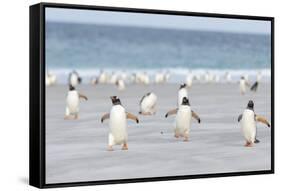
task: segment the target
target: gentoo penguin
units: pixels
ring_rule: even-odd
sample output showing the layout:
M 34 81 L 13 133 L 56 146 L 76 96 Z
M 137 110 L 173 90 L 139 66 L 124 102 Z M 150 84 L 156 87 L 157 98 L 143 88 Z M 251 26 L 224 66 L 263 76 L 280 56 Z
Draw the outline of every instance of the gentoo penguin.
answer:
M 93 86 L 98 84 L 99 83 L 98 78 L 99 77 L 95 77 L 93 76 L 90 81 L 90 84 L 93 85 Z
M 246 91 L 246 87 L 248 86 L 249 87 L 250 86 L 248 82 L 246 80 L 244 76 L 243 75 L 240 79 L 240 92 L 243 96 L 244 95 Z
M 114 72 L 112 72 L 112 74 L 110 78 L 110 83 L 112 84 L 116 84 L 116 83 L 118 79 L 118 74 L 117 74 Z
M 178 92 L 178 107 L 181 105 L 183 97 L 187 97 L 188 99 L 188 93 L 186 84 L 184 83 L 185 84 L 181 84 Z
M 48 72 L 46 76 L 46 78 L 45 83 L 46 81 L 46 86 L 48 86 L 55 85 L 57 80 L 56 75 L 52 74 Z
M 82 98 L 86 100 L 88 100 L 88 98 L 84 95 L 80 93 L 79 94 L 77 90 L 75 90 L 75 87 L 71 85 L 69 85 L 69 90 L 66 99 L 66 104 L 65 119 L 71 119 L 72 115 L 74 118 L 74 119 L 78 119 L 79 108 L 79 104 L 80 100 L 78 99 Z
M 105 72 L 101 70 L 97 80 L 99 83 L 103 84 L 107 82 L 107 76 L 106 72 Z
M 143 84 L 148 85 L 150 83 L 149 76 L 145 71 L 142 76 L 142 80 Z
M 128 80 L 127 79 L 127 73 L 124 71 L 122 71 L 121 75 L 120 73 L 120 78 L 124 81 Z
M 155 83 L 158 84 L 166 82 L 165 81 L 165 74 L 161 72 L 159 72 L 155 74 Z
M 193 75 L 191 73 L 187 75 L 186 78 L 186 83 L 188 88 L 191 88 L 193 80 Z
M 101 120 L 102 124 L 105 119 L 109 119 L 110 133 L 109 131 L 108 142 L 108 149 L 109 151 L 113 151 L 113 146 L 123 144 L 122 150 L 126 150 L 128 149 L 128 145 L 127 140 L 128 142 L 127 123 L 127 118 L 136 121 L 136 123 L 140 123 L 137 117 L 130 113 L 126 112 L 125 108 L 122 105 L 120 99 L 116 96 L 111 96 L 112 103 L 113 105 L 110 111 L 110 113 L 107 113 L 102 116 Z
M 125 88 L 125 83 L 123 79 L 118 79 L 115 84 L 117 87 L 119 91 L 121 91 L 125 90 L 126 86 Z
M 229 83 L 231 82 L 231 76 L 230 72 L 226 72 L 225 77 L 226 82 Z
M 261 72 L 260 72 L 257 74 L 257 78 L 255 83 L 251 86 L 250 90 L 256 92 L 258 88 L 259 83 L 260 83 L 262 76 Z
M 247 107 L 244 111 L 242 115 L 241 113 L 238 118 L 238 122 L 241 122 L 242 132 L 246 141 L 245 147 L 249 147 L 253 146 L 254 143 L 258 143 L 259 142 L 256 138 L 256 121 L 266 124 L 269 128 L 270 126 L 270 125 L 266 118 L 262 116 L 256 115 L 254 111 L 254 102 L 251 100 L 250 100 L 247 105 Z
M 69 74 L 69 78 L 68 82 L 69 80 L 69 85 L 73 86 L 74 87 L 75 87 L 82 82 L 82 79 L 77 72 L 78 71 L 73 70 L 75 71 L 73 71 Z
M 193 111 L 191 109 L 189 101 L 187 97 L 183 97 L 181 105 L 176 109 L 171 110 L 165 115 L 166 119 L 169 115 L 176 114 L 176 117 L 175 122 L 176 122 L 175 126 L 175 130 L 174 130 L 176 139 L 177 138 L 182 137 L 184 137 L 184 141 L 188 141 L 189 134 L 191 123 L 191 118 L 193 117 L 200 123 L 201 121 L 198 115 Z
M 171 76 L 170 72 L 168 71 L 166 71 L 164 75 L 164 81 L 167 82 L 168 82 Z
M 145 94 L 141 99 L 139 105 L 140 105 L 140 109 L 139 114 L 146 115 L 152 115 L 156 113 L 156 108 L 157 96 L 153 93 L 152 92 Z

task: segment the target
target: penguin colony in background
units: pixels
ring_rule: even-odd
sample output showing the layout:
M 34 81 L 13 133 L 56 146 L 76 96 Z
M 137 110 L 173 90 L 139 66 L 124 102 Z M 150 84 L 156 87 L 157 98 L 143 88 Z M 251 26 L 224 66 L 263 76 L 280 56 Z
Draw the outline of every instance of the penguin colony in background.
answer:
M 122 145 L 122 150 L 128 150 L 128 144 L 127 119 L 130 119 L 139 124 L 139 119 L 134 114 L 130 113 L 122 106 L 120 98 L 116 96 L 111 96 L 112 107 L 109 113 L 104 114 L 101 119 L 102 124 L 108 118 L 110 130 L 108 137 L 108 150 L 112 151 L 114 145 Z M 166 113 L 165 117 L 175 115 L 174 135 L 177 138 L 183 137 L 184 142 L 189 140 L 192 118 L 196 119 L 199 124 L 201 121 L 200 116 L 191 109 L 190 100 L 188 94 L 188 89 L 192 84 L 192 80 L 189 85 L 185 83 L 180 85 L 177 98 L 177 108 L 171 110 Z M 245 147 L 251 147 L 256 143 L 260 143 L 256 136 L 257 127 L 255 123 L 260 122 L 264 124 L 268 127 L 271 126 L 264 116 L 257 115 L 254 111 L 254 103 L 251 99 L 247 105 L 246 109 L 239 115 L 238 120 L 241 126 L 242 133 L 246 142 Z M 66 98 L 66 106 L 64 119 L 68 120 L 71 119 L 77 120 L 79 117 L 79 107 L 81 99 L 88 100 L 86 96 L 76 90 L 76 87 L 81 83 L 82 79 L 76 71 L 74 71 L 69 74 L 68 82 L 69 88 Z M 155 115 L 156 111 L 157 96 L 154 92 L 149 92 L 142 97 L 139 103 L 140 110 L 139 115 Z M 123 74 L 121 79 L 115 76 L 108 77 L 106 73 L 102 71 L 96 81 L 96 83 L 105 83 L 105 81 L 109 79 L 110 83 L 114 83 L 118 88 L 121 91 L 125 89 L 125 85 L 124 81 L 129 77 Z M 246 88 L 250 86 L 247 77 L 242 76 L 239 83 L 241 94 L 245 94 Z M 56 83 L 56 76 L 52 74 L 48 73 L 46 77 L 46 84 L 53 85 Z M 162 83 L 169 78 L 167 73 L 159 73 L 157 79 L 158 83 Z M 255 82 L 250 89 L 256 91 L 262 75 L 259 73 Z M 144 76 L 140 75 L 136 76 L 139 80 L 143 78 L 141 83 L 146 84 L 145 73 Z M 208 81 L 212 78 L 208 72 L 207 72 L 205 77 Z M 227 80 L 231 78 L 229 73 L 226 73 L 225 77 Z M 186 82 L 193 79 L 187 77 Z M 188 76 L 192 76 L 191 72 Z

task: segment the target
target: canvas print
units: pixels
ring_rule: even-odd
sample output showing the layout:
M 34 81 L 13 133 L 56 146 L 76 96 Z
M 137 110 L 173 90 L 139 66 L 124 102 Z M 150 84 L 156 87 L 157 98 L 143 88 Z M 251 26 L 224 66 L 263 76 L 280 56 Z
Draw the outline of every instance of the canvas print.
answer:
M 124 12 L 47 7 L 45 11 L 45 53 L 46 125 L 45 130 L 46 150 L 46 184 L 109 180 L 160 177 L 271 170 L 271 21 L 206 17 Z

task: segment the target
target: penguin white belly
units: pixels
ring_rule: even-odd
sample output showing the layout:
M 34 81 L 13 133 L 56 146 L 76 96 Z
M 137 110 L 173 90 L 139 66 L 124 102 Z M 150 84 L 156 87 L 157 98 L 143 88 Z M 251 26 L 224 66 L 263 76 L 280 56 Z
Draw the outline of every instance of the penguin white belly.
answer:
M 127 142 L 127 136 L 128 138 L 127 131 L 127 122 L 125 110 L 121 105 L 115 105 L 117 106 L 113 106 L 110 112 L 109 127 L 110 125 L 110 132 L 109 139 L 111 135 L 113 140 L 109 140 L 109 145 L 122 144 Z
M 123 80 L 119 80 L 118 83 L 118 90 L 123 91 L 121 90 L 125 90 L 125 84 Z
M 192 77 L 187 77 L 186 82 L 188 87 L 190 88 L 192 85 Z
M 79 111 L 79 96 L 77 91 L 70 91 L 69 93 L 68 91 L 67 100 L 66 98 L 67 106 L 67 107 L 69 114 L 77 114 Z
M 70 78 L 70 84 L 75 87 L 76 86 L 78 85 L 78 76 L 74 74 L 72 74 Z
M 244 80 L 243 80 L 241 81 L 240 82 L 240 92 L 244 94 L 246 91 L 246 85 Z
M 241 120 L 242 132 L 246 141 L 251 142 L 249 143 L 254 143 L 256 135 L 256 130 L 255 115 L 253 111 L 247 109 L 243 112 L 243 116 Z
M 186 132 L 188 134 L 190 130 L 191 122 L 191 111 L 190 107 L 186 106 L 181 106 L 184 108 L 180 108 L 177 113 L 176 118 L 176 122 L 175 133 L 183 136 Z
M 178 95 L 178 106 L 180 106 L 184 97 L 187 97 L 188 99 L 188 94 L 186 89 L 184 88 L 183 88 L 179 90 Z
M 98 82 L 101 83 L 106 83 L 106 75 L 107 74 L 103 73 L 101 74 L 100 74 Z

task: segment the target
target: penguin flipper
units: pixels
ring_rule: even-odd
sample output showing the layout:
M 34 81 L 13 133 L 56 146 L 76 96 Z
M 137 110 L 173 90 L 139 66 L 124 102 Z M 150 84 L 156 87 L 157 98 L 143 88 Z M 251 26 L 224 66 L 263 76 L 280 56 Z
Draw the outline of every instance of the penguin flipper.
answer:
M 199 124 L 201 121 L 201 120 L 199 116 L 193 111 L 192 112 L 192 117 L 196 119 L 198 122 Z
M 103 115 L 101 119 L 102 124 L 104 120 L 109 119 L 110 115 L 111 114 L 107 113 Z
M 253 91 L 257 91 L 258 86 L 258 82 L 257 81 L 251 86 L 250 90 Z
M 261 142 L 259 140 L 255 138 L 254 144 L 255 142 L 256 144 Z
M 84 95 L 79 93 L 79 98 L 84 98 L 82 99 L 88 100 L 88 98 Z
M 239 123 L 242 118 L 242 114 L 240 114 L 238 118 L 238 121 Z
M 126 115 L 127 119 L 131 119 L 135 121 L 137 122 L 135 123 L 139 123 L 139 119 L 134 115 L 128 112 L 126 112 Z
M 165 116 L 166 118 L 170 115 L 176 114 L 178 110 L 177 108 L 172 110 L 171 110 L 167 112 Z
M 267 121 L 265 117 L 257 115 L 255 117 L 256 121 L 260 122 L 268 126 L 269 128 L 270 126 L 270 125 L 268 121 Z

